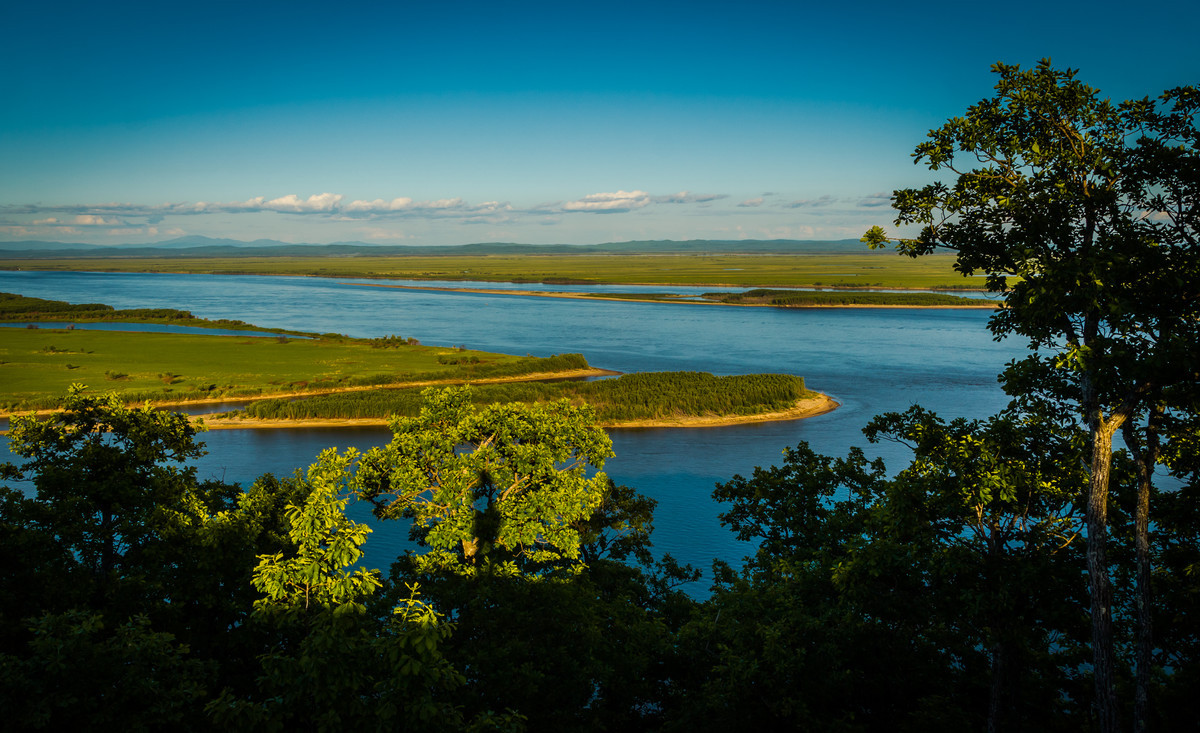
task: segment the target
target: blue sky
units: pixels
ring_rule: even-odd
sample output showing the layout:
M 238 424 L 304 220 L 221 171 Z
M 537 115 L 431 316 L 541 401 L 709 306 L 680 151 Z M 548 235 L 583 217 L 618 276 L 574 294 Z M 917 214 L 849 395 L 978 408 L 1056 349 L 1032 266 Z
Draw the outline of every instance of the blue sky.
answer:
M 113 244 L 153 242 L 186 235 L 309 242 L 364 241 L 385 244 L 459 244 L 473 242 L 588 243 L 642 239 L 842 239 L 891 220 L 886 198 L 893 189 L 933 180 L 908 157 L 927 131 L 991 93 L 994 61 L 1031 65 L 1046 55 L 1114 99 L 1154 95 L 1171 86 L 1200 83 L 1197 4 L 1012 2 L 1002 3 L 789 2 L 231 3 L 35 3 L 10 0 L 4 11 L 0 60 L 6 73 L 0 104 L 0 238 Z

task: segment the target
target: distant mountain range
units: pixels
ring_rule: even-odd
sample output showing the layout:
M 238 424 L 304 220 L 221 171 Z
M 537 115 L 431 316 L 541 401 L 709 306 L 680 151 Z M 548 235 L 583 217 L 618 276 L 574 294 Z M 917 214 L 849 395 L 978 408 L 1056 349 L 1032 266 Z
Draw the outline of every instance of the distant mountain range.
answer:
M 866 247 L 856 239 L 826 241 L 804 240 L 665 240 L 617 242 L 589 245 L 555 244 L 542 245 L 494 242 L 446 246 L 413 246 L 369 244 L 362 242 L 338 242 L 329 244 L 289 243 L 266 239 L 260 239 L 248 242 L 199 236 L 188 236 L 150 244 L 95 245 L 91 244 L 34 241 L 0 242 L 0 259 L 110 258 L 153 257 L 370 256 L 504 254 L 648 254 L 728 253 L 751 254 L 824 253 L 867 252 Z

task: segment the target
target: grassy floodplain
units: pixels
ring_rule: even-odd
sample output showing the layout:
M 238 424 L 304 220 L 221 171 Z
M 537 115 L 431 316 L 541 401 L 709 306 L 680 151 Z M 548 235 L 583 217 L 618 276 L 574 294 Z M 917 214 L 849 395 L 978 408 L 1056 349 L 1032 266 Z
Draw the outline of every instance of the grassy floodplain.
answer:
M 570 355 L 539 359 L 444 347 L 423 346 L 379 339 L 256 337 L 53 329 L 29 329 L 0 327 L 0 412 L 52 408 L 72 383 L 83 383 L 96 390 L 114 391 L 128 402 L 145 401 L 168 403 L 345 389 L 375 385 L 438 381 L 454 382 L 542 373 L 605 373 L 590 369 L 581 355 Z
M 616 255 L 562 254 L 304 257 L 129 257 L 2 260 L 2 268 L 56 271 L 171 272 L 209 274 L 255 274 L 414 279 L 623 284 L 648 284 L 771 287 L 867 287 L 917 289 L 983 289 L 983 278 L 965 278 L 953 270 L 954 256 L 936 255 L 914 259 L 899 257 L 893 252 L 866 252 L 853 254 L 624 254 Z
M 595 409 L 599 423 L 610 426 L 644 423 L 702 422 L 706 419 L 755 416 L 794 410 L 801 401 L 819 402 L 819 406 L 831 405 L 820 394 L 806 390 L 803 377 L 781 374 L 760 374 L 719 377 L 707 373 L 687 372 L 657 372 L 624 375 L 618 378 L 591 382 L 572 381 L 489 384 L 473 388 L 471 396 L 476 404 L 519 402 L 528 403 L 567 399 L 576 404 L 589 404 Z M 338 393 L 297 400 L 270 399 L 254 402 L 242 410 L 229 414 L 228 418 L 260 420 L 367 420 L 382 421 L 392 415 L 411 416 L 417 414 L 422 404 L 420 388 L 382 389 L 364 393 Z

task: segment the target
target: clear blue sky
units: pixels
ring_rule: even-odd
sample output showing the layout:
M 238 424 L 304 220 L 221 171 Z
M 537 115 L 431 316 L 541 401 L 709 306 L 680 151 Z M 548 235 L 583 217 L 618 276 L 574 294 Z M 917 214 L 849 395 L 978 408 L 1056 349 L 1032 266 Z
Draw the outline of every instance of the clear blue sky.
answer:
M 847 238 L 891 219 L 886 197 L 894 189 L 931 180 L 908 156 L 927 131 L 991 93 L 994 61 L 1031 65 L 1046 55 L 1115 99 L 1156 95 L 1169 86 L 1200 83 L 1200 4 L 1080 2 L 932 3 L 862 2 L 622 2 L 68 3 L 10 0 L 0 14 L 4 79 L 0 107 L 0 239 L 139 244 L 186 235 L 313 242 L 362 241 L 396 244 L 455 244 L 486 241 L 588 243 L 637 239 Z

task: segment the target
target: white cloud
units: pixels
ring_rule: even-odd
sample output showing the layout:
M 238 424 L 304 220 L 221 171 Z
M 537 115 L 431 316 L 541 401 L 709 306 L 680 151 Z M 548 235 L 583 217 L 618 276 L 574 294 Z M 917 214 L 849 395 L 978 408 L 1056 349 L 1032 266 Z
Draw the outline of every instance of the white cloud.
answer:
M 58 219 L 54 217 L 50 217 L 48 218 L 39 220 L 35 220 L 31 223 L 34 225 L 50 225 L 59 223 Z
M 450 199 L 443 199 L 432 201 L 422 202 L 421 207 L 432 209 L 457 209 L 463 207 L 463 200 L 460 198 L 454 198 Z
M 341 194 L 324 193 L 310 196 L 306 201 L 293 194 L 268 201 L 263 207 L 266 210 L 275 211 L 284 213 L 331 212 L 340 202 L 343 197 Z
M 764 197 L 758 197 L 756 198 L 748 199 L 738 204 L 739 207 L 757 207 L 761 206 L 764 202 Z
M 89 214 L 80 214 L 73 217 L 70 224 L 77 226 L 121 226 L 123 222 L 115 218 L 107 218 L 99 215 Z
M 330 213 L 336 210 L 343 196 L 341 194 L 323 193 L 303 199 L 296 195 L 292 194 L 268 200 L 265 196 L 258 196 L 239 202 L 207 202 L 201 201 L 194 204 L 166 204 L 156 207 L 142 207 L 142 216 L 154 213 L 183 214 L 218 213 L 244 213 L 267 212 L 304 214 L 311 213 Z
M 644 207 L 650 203 L 650 195 L 643 191 L 624 192 L 624 190 L 611 193 L 602 193 L 590 194 L 577 201 L 566 202 L 563 206 L 563 210 L 568 211 L 602 213 L 613 213 L 624 212 Z
M 400 211 L 412 208 L 413 204 L 413 199 L 406 197 L 399 197 L 386 202 L 382 199 L 376 199 L 372 201 L 358 200 L 354 201 L 343 207 L 343 211 L 348 213 L 355 212 L 370 213 Z

